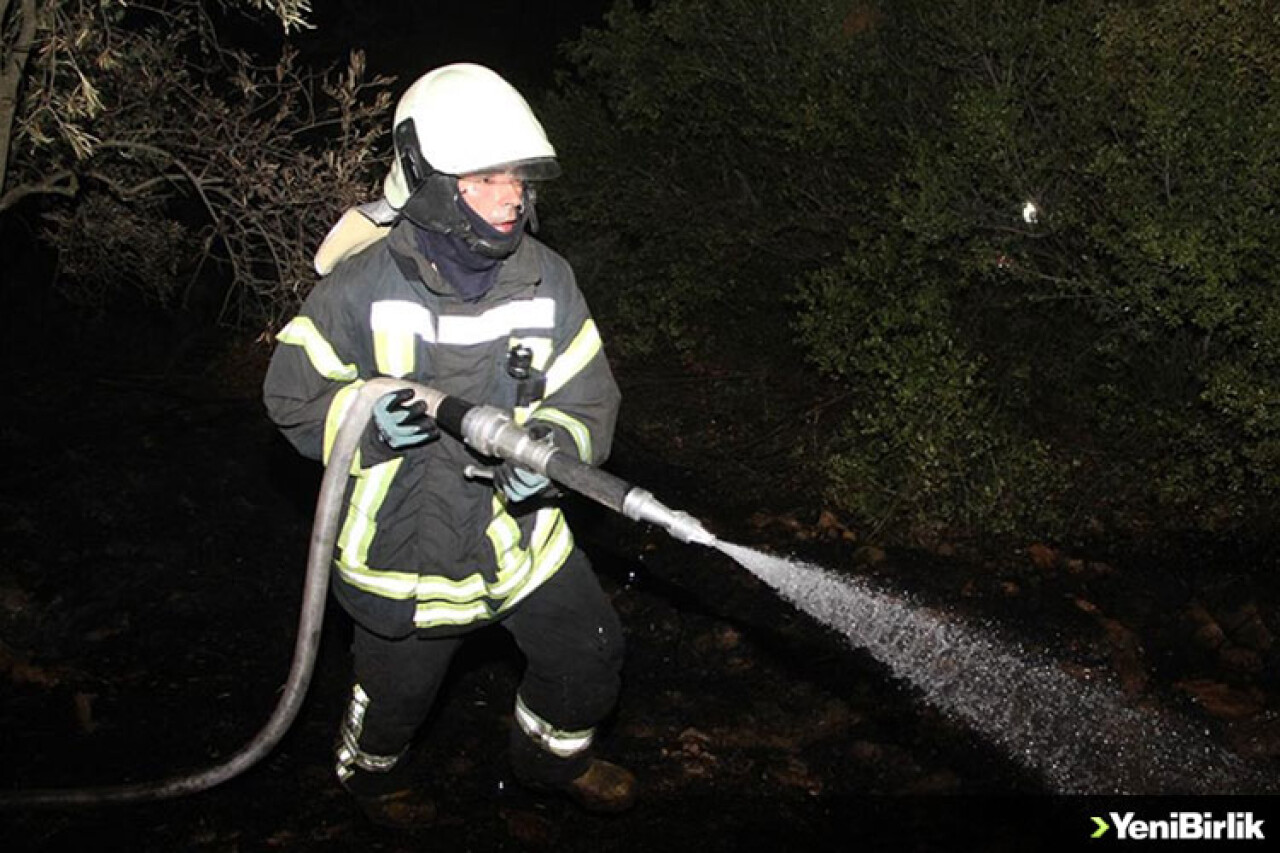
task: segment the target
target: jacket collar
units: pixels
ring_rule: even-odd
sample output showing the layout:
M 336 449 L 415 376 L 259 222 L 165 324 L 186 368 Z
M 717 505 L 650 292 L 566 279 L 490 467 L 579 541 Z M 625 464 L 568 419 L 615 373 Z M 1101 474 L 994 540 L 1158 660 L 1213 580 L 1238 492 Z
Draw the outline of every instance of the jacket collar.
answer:
M 387 247 L 398 267 L 406 277 L 421 284 L 435 294 L 461 300 L 452 285 L 441 276 L 429 259 L 421 251 L 413 231 L 416 226 L 404 218 L 395 224 L 387 238 Z M 531 235 L 525 233 L 515 252 L 502 262 L 495 285 L 478 303 L 484 303 L 519 289 L 537 284 L 540 280 L 540 267 Z

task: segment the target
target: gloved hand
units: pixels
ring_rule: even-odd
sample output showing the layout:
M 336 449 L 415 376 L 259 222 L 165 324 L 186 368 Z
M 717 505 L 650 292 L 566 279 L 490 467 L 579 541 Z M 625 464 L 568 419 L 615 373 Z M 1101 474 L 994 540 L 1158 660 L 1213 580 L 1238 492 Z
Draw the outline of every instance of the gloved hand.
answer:
M 439 431 L 435 421 L 426 413 L 426 403 L 420 400 L 410 405 L 405 405 L 413 396 L 413 389 L 405 388 L 380 397 L 373 407 L 374 422 L 379 436 L 384 443 L 393 450 L 403 450 L 424 444 L 438 437 Z
M 518 502 L 526 500 L 546 490 L 550 484 L 549 478 L 505 459 L 494 471 L 493 480 L 496 488 L 500 488 L 511 502 Z M 527 429 L 531 437 L 538 441 L 553 443 L 552 428 L 544 424 L 535 424 Z

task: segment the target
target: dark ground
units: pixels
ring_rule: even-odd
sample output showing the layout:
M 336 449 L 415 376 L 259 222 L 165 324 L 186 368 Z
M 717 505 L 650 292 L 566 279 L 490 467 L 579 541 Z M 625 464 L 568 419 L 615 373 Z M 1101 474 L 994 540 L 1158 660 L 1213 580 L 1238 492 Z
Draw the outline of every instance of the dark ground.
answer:
M 367 826 L 329 774 L 330 746 L 348 687 L 347 618 L 331 606 L 309 701 L 281 745 L 261 764 L 213 791 L 165 803 L 72 810 L 0 811 L 0 849 L 7 851 L 506 850 L 640 850 L 1057 849 L 1089 835 L 1095 802 L 1051 799 L 1038 780 L 889 678 L 884 668 L 787 606 L 729 560 L 589 506 L 574 505 L 575 527 L 628 629 L 629 655 L 621 707 L 602 738 L 603 752 L 635 770 L 644 784 L 643 802 L 628 816 L 602 819 L 514 788 L 502 756 L 520 661 L 501 630 L 478 636 L 460 659 L 415 759 L 438 794 L 443 820 L 432 832 L 397 834 Z M 0 785 L 7 790 L 140 782 L 200 768 L 233 754 L 267 718 L 289 667 L 318 468 L 295 457 L 266 420 L 256 396 L 262 353 L 229 357 L 201 346 L 154 360 L 143 337 L 125 340 L 50 338 L 43 360 L 10 358 L 7 413 L 0 440 L 9 463 L 0 497 L 3 543 L 0 578 Z M 1070 667 L 1113 672 L 1135 698 L 1180 710 L 1248 757 L 1275 768 L 1280 751 L 1275 558 L 1223 549 L 1132 557 L 1062 553 L 1037 545 L 994 557 L 970 551 L 883 551 L 822 510 L 814 493 L 785 477 L 785 461 L 761 454 L 753 469 L 774 482 L 768 503 L 722 449 L 741 441 L 714 400 L 741 401 L 743 377 L 665 385 L 654 377 L 631 377 L 613 470 L 701 517 L 721 536 L 878 579 L 1052 649 Z M 664 437 L 639 416 L 661 387 L 677 427 Z M 105 353 L 132 354 L 127 366 Z

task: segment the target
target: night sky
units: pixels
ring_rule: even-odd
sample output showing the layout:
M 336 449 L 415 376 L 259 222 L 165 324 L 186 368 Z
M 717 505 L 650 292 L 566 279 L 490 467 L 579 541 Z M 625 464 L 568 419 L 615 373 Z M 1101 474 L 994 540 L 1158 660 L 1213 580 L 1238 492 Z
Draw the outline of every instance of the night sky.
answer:
M 363 48 L 371 71 L 398 77 L 397 92 L 430 69 L 450 62 L 471 61 L 493 68 L 520 88 L 540 87 L 551 83 L 555 66 L 565 64 L 556 46 L 577 34 L 583 26 L 598 26 L 613 0 L 485 0 L 481 2 L 365 2 L 361 0 L 315 0 L 313 19 L 317 29 L 297 36 L 295 40 L 313 58 L 338 61 L 351 49 Z

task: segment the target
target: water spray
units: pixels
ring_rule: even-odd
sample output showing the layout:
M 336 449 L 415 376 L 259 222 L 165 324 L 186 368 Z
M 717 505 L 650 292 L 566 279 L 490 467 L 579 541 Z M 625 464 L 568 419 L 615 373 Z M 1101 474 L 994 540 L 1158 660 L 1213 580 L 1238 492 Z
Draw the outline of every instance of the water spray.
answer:
M 853 647 L 865 650 L 949 718 L 974 731 L 1040 777 L 1057 794 L 1253 794 L 1278 792 L 1277 780 L 1212 741 L 1205 732 L 1180 716 L 1132 706 L 1120 691 L 1102 679 L 1085 681 L 1071 675 L 1046 655 L 912 602 L 907 596 L 874 588 L 866 580 L 721 541 L 714 546 L 741 565 L 798 609 L 845 637 Z
M 415 383 L 391 378 L 376 378 L 365 383 L 356 395 L 337 432 L 319 492 L 311 536 L 295 648 L 288 678 L 272 715 L 252 740 L 220 765 L 154 782 L 83 788 L 37 789 L 0 792 L 0 808 L 98 805 L 167 800 L 207 790 L 242 773 L 270 752 L 295 720 L 310 683 L 321 636 L 333 549 L 338 534 L 348 474 L 376 401 L 384 395 L 408 387 L 442 427 L 480 453 L 513 461 L 632 519 L 659 525 L 680 542 L 713 546 L 717 539 L 688 513 L 670 509 L 648 492 L 546 443 L 537 441 L 503 412 L 490 406 L 478 405 Z

